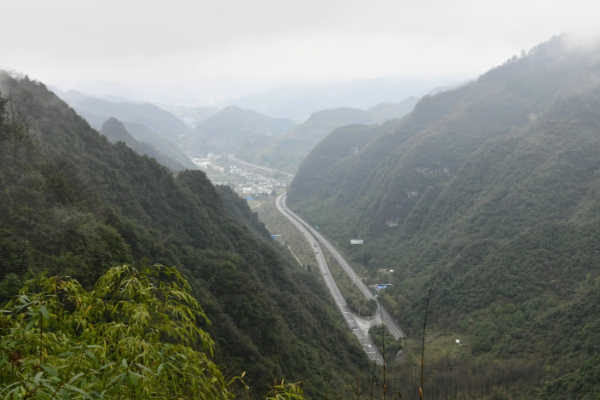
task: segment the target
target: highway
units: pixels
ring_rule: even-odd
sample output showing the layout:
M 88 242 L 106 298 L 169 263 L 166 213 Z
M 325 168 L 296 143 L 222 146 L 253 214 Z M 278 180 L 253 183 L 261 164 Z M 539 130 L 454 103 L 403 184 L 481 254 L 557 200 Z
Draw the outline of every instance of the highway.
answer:
M 362 318 L 351 311 L 330 272 L 327 262 L 320 245 L 310 231 L 285 205 L 285 194 L 278 196 L 276 201 L 276 205 L 279 211 L 291 221 L 305 236 L 314 252 L 321 273 L 328 289 L 333 297 L 336 304 L 349 327 L 357 337 L 370 360 L 375 362 L 379 365 L 383 365 L 383 358 L 375 346 L 368 333 L 369 329 L 374 323 L 381 324 L 380 318 L 368 319 Z
M 333 256 L 338 262 L 367 300 L 376 298 L 372 292 L 346 261 L 328 241 L 315 229 L 285 206 L 285 201 L 286 195 L 284 192 L 277 200 L 277 208 L 297 226 L 301 225 L 303 232 L 308 231 L 311 236 L 316 237 Z M 396 340 L 407 337 L 397 323 L 391 316 L 384 307 L 380 307 L 380 311 L 384 322 L 389 331 Z M 371 324 L 375 325 L 376 320 L 371 320 Z
M 282 171 L 272 168 L 265 167 L 253 164 L 237 159 L 232 155 L 231 154 L 227 157 L 231 160 L 241 164 L 256 168 L 261 169 L 272 172 L 276 172 L 287 175 L 288 176 L 293 178 L 296 175 L 286 172 Z

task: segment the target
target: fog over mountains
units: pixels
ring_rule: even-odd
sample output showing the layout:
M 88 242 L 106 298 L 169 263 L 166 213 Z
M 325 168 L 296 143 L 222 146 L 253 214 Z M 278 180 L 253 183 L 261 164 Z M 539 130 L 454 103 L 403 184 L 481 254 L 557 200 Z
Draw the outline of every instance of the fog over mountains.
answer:
M 122 1 L 24 0 L 2 7 L 0 54 L 0 399 L 197 400 L 600 400 L 600 2 L 592 0 L 425 0 L 320 0 Z
M 230 106 L 216 113 L 197 126 L 194 130 L 182 138 L 183 144 L 187 150 L 195 154 L 216 153 L 233 153 L 245 147 L 261 144 L 291 129 L 296 125 L 292 120 L 281 118 L 272 118 L 251 110 L 244 110 L 235 106 Z
M 238 101 L 247 105 L 246 109 L 235 106 L 218 107 L 157 105 L 137 101 L 116 95 L 92 95 L 75 90 L 63 91 L 57 88 L 52 89 L 85 118 L 95 129 L 101 129 L 104 123 L 111 118 L 122 121 L 135 138 L 152 145 L 164 154 L 157 160 L 170 168 L 179 165 L 194 168 L 188 157 L 205 155 L 209 153 L 226 154 L 233 153 L 245 160 L 294 173 L 307 153 L 327 134 L 338 127 L 355 124 L 374 124 L 401 117 L 411 111 L 419 98 L 414 96 L 402 97 L 407 93 L 442 90 L 443 87 L 433 87 L 433 82 L 406 80 L 399 82 L 381 79 L 348 82 L 330 85 L 310 85 L 279 88 L 262 95 L 248 96 Z M 285 109 L 284 114 L 292 115 L 301 120 L 309 111 L 312 115 L 295 130 L 297 124 L 288 118 L 272 117 Z M 379 102 L 366 110 L 361 110 L 358 106 Z M 177 160 L 177 164 L 161 162 L 167 159 Z M 357 107 L 338 107 L 344 104 L 355 104 Z M 257 112 L 258 107 L 264 109 L 264 113 Z M 401 97 L 399 102 L 390 102 Z M 283 138 L 275 138 L 285 133 Z M 436 83 L 448 81 L 441 79 Z
M 520 379 L 531 379 L 540 385 L 522 398 L 576 399 L 597 397 L 600 339 L 595 333 L 600 326 L 599 224 L 600 130 L 600 44 L 573 45 L 572 38 L 566 35 L 550 40 L 480 76 L 475 82 L 432 96 L 425 96 L 405 118 L 370 127 L 354 126 L 340 128 L 323 139 L 306 158 L 290 186 L 288 205 L 329 237 L 372 278 L 393 284 L 382 295 L 385 304 L 413 335 L 421 333 L 429 285 L 436 280 L 431 300 L 431 320 L 439 333 L 452 332 L 452 338 L 469 338 L 469 357 L 449 356 L 447 367 L 440 364 L 438 372 L 453 376 L 451 385 L 433 379 L 432 384 L 444 393 L 450 393 L 469 379 L 462 374 L 478 357 L 480 370 L 474 380 L 494 382 L 503 369 L 522 371 L 506 384 L 517 386 Z M 537 363 L 557 365 L 555 372 L 539 373 Z M 351 246 L 352 237 L 364 239 L 363 246 Z M 580 383 L 590 378 L 589 387 Z M 493 362 L 495 373 L 487 369 Z
M 388 79 L 378 79 L 360 80 L 330 84 L 284 86 L 276 88 L 263 94 L 248 95 L 235 100 L 228 100 L 218 104 L 236 105 L 242 108 L 255 110 L 266 115 L 277 117 L 289 118 L 299 123 L 304 122 L 312 113 L 323 110 L 344 107 L 366 109 L 381 103 L 398 103 L 412 96 L 420 97 L 424 95 L 438 87 L 457 84 L 467 78 L 448 78 L 427 81 L 407 79 L 396 80 Z

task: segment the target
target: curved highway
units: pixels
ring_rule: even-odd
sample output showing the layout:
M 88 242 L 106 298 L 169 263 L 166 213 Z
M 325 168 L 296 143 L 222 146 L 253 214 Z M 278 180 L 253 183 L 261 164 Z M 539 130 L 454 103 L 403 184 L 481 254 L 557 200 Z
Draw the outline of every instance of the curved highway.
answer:
M 364 282 L 360 279 L 356 273 L 343 257 L 336 250 L 317 230 L 313 228 L 301 218 L 285 206 L 285 199 L 286 195 L 284 192 L 277 200 L 277 205 L 280 211 L 289 218 L 294 219 L 301 224 L 305 231 L 307 230 L 320 241 L 335 258 L 357 287 L 368 300 L 376 298 Z M 402 330 L 384 307 L 381 307 L 380 311 L 387 328 L 395 339 L 408 338 Z
M 322 250 L 317 241 L 310 231 L 301 221 L 297 216 L 287 209 L 285 205 L 285 194 L 278 196 L 276 201 L 276 205 L 279 211 L 291 221 L 305 236 L 314 252 L 322 275 L 327 287 L 332 295 L 336 304 L 345 320 L 359 340 L 370 360 L 374 361 L 379 365 L 383 365 L 383 358 L 375 346 L 368 333 L 369 329 L 373 323 L 381 319 L 375 318 L 370 320 L 361 317 L 355 314 L 351 311 L 331 274 Z

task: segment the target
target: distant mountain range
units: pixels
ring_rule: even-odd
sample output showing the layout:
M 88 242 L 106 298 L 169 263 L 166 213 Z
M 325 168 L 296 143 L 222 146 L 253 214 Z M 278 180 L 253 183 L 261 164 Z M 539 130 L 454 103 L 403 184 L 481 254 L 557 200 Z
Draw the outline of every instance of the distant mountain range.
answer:
M 336 129 L 341 127 L 360 124 L 365 125 L 381 123 L 387 120 L 400 118 L 411 111 L 419 99 L 415 97 L 410 97 L 399 103 L 386 103 L 380 104 L 365 111 L 353 108 L 339 108 L 320 111 L 313 113 L 308 120 L 290 131 L 265 143 L 259 143 L 255 145 L 245 146 L 236 153 L 240 159 L 254 163 L 290 172 L 295 172 L 306 156 L 323 138 Z
M 117 140 L 123 141 L 130 147 L 140 154 L 144 154 L 156 158 L 158 162 L 175 171 L 198 168 L 177 146 L 180 135 L 191 129 L 176 117 L 167 111 L 149 103 L 137 103 L 132 100 L 118 96 L 107 95 L 96 97 L 74 90 L 70 90 L 65 92 L 53 87 L 52 91 L 65 101 L 87 120 L 91 126 L 105 134 L 113 143 Z M 110 122 L 108 130 L 105 126 L 106 122 L 113 119 L 122 125 L 117 127 L 114 121 Z M 123 128 L 126 132 L 118 133 Z
M 389 120 L 400 118 L 409 113 L 414 109 L 414 107 L 420 99 L 417 97 L 411 96 L 398 103 L 382 103 L 365 110 L 377 123 L 382 123 Z
M 325 85 L 305 85 L 283 86 L 262 94 L 256 94 L 244 96 L 238 99 L 226 101 L 216 104 L 220 106 L 233 105 L 246 109 L 251 109 L 266 115 L 274 117 L 289 118 L 300 123 L 309 118 L 312 113 L 323 110 L 344 107 L 366 109 L 381 103 L 399 103 L 409 97 L 415 96 L 420 97 L 441 86 L 456 84 L 457 80 L 448 79 L 432 81 L 410 80 L 393 81 L 388 79 L 366 79 Z
M 364 110 L 348 108 L 337 108 L 339 109 L 326 110 L 313 113 L 309 119 L 292 130 L 259 146 L 251 146 L 243 148 L 236 154 L 240 159 L 254 163 L 294 173 L 304 158 L 320 140 L 335 129 L 341 126 L 359 124 L 372 124 L 376 121 Z
M 106 136 L 111 143 L 115 143 L 119 141 L 124 142 L 137 153 L 141 155 L 146 155 L 155 159 L 161 164 L 173 171 L 180 171 L 191 168 L 195 169 L 196 167 L 186 156 L 173 145 L 145 127 L 145 126 L 133 123 L 124 123 L 112 117 L 111 116 L 102 126 L 100 133 Z M 139 140 L 140 137 L 147 140 Z M 134 136 L 131 132 L 135 132 Z M 161 149 L 157 151 L 157 147 Z M 151 144 L 153 141 L 155 145 Z
M 234 153 L 242 159 L 283 170 L 294 172 L 311 149 L 330 132 L 342 126 L 357 124 L 373 124 L 400 117 L 411 111 L 419 98 L 413 96 L 403 97 L 403 93 L 416 93 L 431 90 L 432 82 L 410 81 L 394 82 L 381 79 L 350 82 L 328 85 L 278 88 L 264 95 L 248 96 L 238 100 L 242 103 L 248 103 L 246 107 L 231 106 L 221 109 L 214 107 L 159 106 L 148 103 L 139 103 L 121 96 L 105 95 L 91 95 L 75 90 L 63 91 L 53 88 L 56 94 L 67 102 L 95 128 L 99 130 L 110 117 L 121 121 L 135 140 L 148 143 L 166 157 L 183 166 L 190 168 L 196 167 L 180 149 L 185 150 L 188 154 L 199 155 L 210 153 Z M 301 120 L 307 112 L 314 114 L 298 127 L 291 119 L 268 116 L 279 113 L 271 106 L 276 104 L 281 110 L 285 109 Z M 381 103 L 364 110 L 360 110 L 379 99 L 388 100 L 398 98 L 402 101 Z M 327 107 L 350 102 L 356 107 Z M 264 108 L 266 112 L 253 111 L 252 105 Z M 174 168 L 175 164 L 169 163 L 169 168 Z M 285 133 L 283 137 L 276 137 Z
M 294 128 L 296 124 L 288 119 L 269 117 L 250 110 L 243 110 L 239 107 L 231 106 L 218 112 L 196 127 L 194 131 L 188 133 L 182 139 L 188 153 L 200 155 L 210 152 L 215 153 L 233 153 L 246 146 L 254 146 L 265 143 L 270 139 Z
M 107 94 L 97 95 L 92 95 L 76 90 L 70 89 L 72 90 L 63 91 L 58 88 L 53 86 L 47 87 L 51 90 L 64 101 L 70 104 L 72 103 L 76 103 L 86 98 L 95 98 L 115 103 L 128 103 L 141 104 L 141 102 L 133 100 L 123 96 Z
M 104 96 L 104 99 L 88 95 L 84 93 L 71 90 L 66 92 L 62 92 L 58 89 L 57 95 L 66 101 L 96 129 L 101 129 L 103 123 L 112 116 L 124 122 L 131 122 L 144 125 L 175 145 L 179 143 L 180 136 L 191 129 L 182 121 L 167 111 L 153 104 L 147 103 L 136 103 L 130 100 L 114 96 Z M 121 99 L 125 101 L 118 101 Z
M 166 110 L 181 120 L 189 126 L 195 128 L 202 123 L 212 116 L 220 111 L 220 109 L 216 107 L 196 106 L 159 106 Z

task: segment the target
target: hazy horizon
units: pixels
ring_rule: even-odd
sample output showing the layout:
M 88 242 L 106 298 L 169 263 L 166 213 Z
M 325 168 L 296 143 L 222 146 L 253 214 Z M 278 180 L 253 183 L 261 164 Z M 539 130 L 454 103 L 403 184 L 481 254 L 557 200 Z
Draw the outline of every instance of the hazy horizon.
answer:
M 396 77 L 392 76 L 362 79 L 360 78 L 344 80 L 299 80 L 270 85 L 269 84 L 241 85 L 242 90 L 238 93 L 226 87 L 212 88 L 222 95 L 205 98 L 193 95 L 195 90 L 185 91 L 179 91 L 175 88 L 166 88 L 162 91 L 153 92 L 145 90 L 143 86 L 132 86 L 116 82 L 109 82 L 99 79 L 83 81 L 72 84 L 54 84 L 50 81 L 45 83 L 64 92 L 71 90 L 98 97 L 119 97 L 137 102 L 150 102 L 169 105 L 205 106 L 224 107 L 234 103 L 238 100 L 248 97 L 264 95 L 281 91 L 307 90 L 345 85 L 362 84 L 381 81 L 393 83 L 416 82 L 429 89 L 421 90 L 416 90 L 410 95 L 421 96 L 436 88 L 456 85 L 474 78 L 480 74 L 458 74 L 450 76 L 444 76 L 427 79 L 422 79 L 411 77 Z M 14 71 L 18 73 L 27 74 L 23 71 Z M 240 85 L 233 88 L 240 89 Z M 202 88 L 197 89 L 202 93 Z M 30 78 L 37 79 L 31 75 Z
M 11 17 L 3 21 L 0 32 L 11 39 L 0 45 L 0 68 L 17 71 L 64 90 L 74 89 L 93 94 L 117 95 L 134 99 L 174 104 L 193 103 L 207 105 L 252 94 L 264 93 L 282 86 L 321 84 L 369 79 L 411 79 L 452 83 L 474 77 L 536 45 L 564 32 L 580 32 L 588 35 L 597 31 L 596 16 L 600 10 L 600 4 L 592 1 L 508 1 L 502 2 L 457 0 L 453 1 L 430 0 L 421 2 L 379 0 L 368 3 L 338 0 L 293 2 L 228 0 L 217 2 L 197 2 L 186 0 L 139 2 L 55 0 L 51 3 L 40 0 L 25 0 L 11 4 Z

